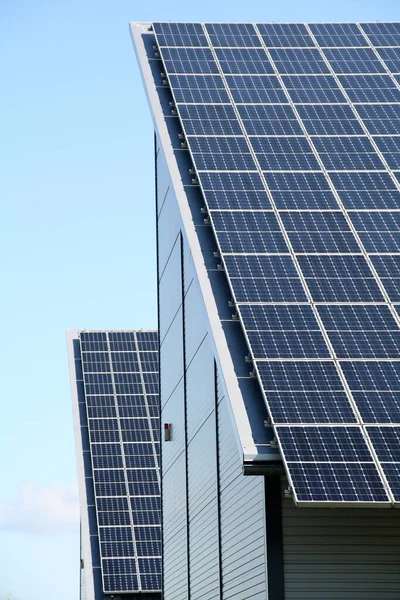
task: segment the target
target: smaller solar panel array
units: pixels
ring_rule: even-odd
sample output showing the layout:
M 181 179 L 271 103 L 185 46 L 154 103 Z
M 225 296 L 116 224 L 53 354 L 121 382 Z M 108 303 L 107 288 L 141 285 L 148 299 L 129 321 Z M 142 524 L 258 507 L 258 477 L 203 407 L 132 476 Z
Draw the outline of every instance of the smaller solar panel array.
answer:
M 141 331 L 97 332 L 83 331 L 79 335 L 92 468 L 104 593 L 161 591 L 161 549 L 159 445 L 158 349 L 157 333 L 153 331 Z
M 296 500 L 305 503 L 360 503 L 378 505 L 400 503 L 397 425 L 400 421 L 400 80 L 400 23 L 337 24 L 155 23 L 156 59 L 160 60 L 161 81 L 169 86 L 185 142 L 196 173 L 193 184 L 199 184 L 227 277 Z M 379 438 L 385 439 L 392 453 L 381 454 Z

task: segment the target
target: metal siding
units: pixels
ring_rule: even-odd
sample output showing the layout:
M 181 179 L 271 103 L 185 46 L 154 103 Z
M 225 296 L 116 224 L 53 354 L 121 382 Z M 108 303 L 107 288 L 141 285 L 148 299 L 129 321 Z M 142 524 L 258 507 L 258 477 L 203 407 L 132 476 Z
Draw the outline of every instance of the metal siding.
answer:
M 189 324 L 190 326 L 190 334 L 185 341 L 186 361 L 188 366 L 202 341 L 207 334 L 207 321 L 204 312 L 204 302 L 202 298 L 198 283 L 194 278 L 190 284 L 185 295 L 185 313 L 186 329 L 189 330 Z M 212 353 L 211 348 L 208 352 Z
M 215 398 L 214 369 L 214 358 L 206 337 L 198 349 L 192 361 L 187 370 L 187 391 L 188 403 L 187 407 L 188 423 L 188 431 L 189 441 L 204 422 L 214 410 Z M 216 466 L 211 464 L 210 468 L 215 470 Z
M 209 343 L 203 300 L 195 276 L 195 272 L 188 248 L 184 244 L 184 277 L 186 293 L 184 302 L 185 322 L 185 348 L 187 369 L 186 376 L 188 455 L 188 478 L 190 593 L 191 600 L 219 600 L 219 561 L 216 440 L 215 401 L 215 382 L 214 359 L 212 348 Z
M 163 537 L 164 565 L 164 600 L 187 600 L 187 556 L 186 497 L 185 456 L 183 452 L 169 470 L 167 474 L 163 474 Z
M 168 302 L 160 302 L 159 313 L 160 325 L 159 323 L 160 336 L 161 345 L 167 332 L 178 310 L 182 303 L 182 289 L 180 257 L 180 236 L 177 236 L 168 258 L 159 282 L 159 292 L 160 298 L 164 297 L 168 297 Z
M 224 600 L 232 599 L 244 600 L 248 598 L 265 600 L 267 596 L 265 538 L 264 511 L 264 480 L 260 477 L 245 477 L 242 473 L 242 463 L 233 431 L 227 405 L 226 398 L 221 398 L 218 407 L 218 423 L 220 467 L 221 536 L 222 572 L 223 596 Z
M 158 217 L 158 249 L 159 271 L 161 276 L 173 245 L 179 232 L 179 227 L 174 225 L 179 224 L 179 213 L 169 173 L 165 161 L 164 153 L 160 150 L 157 156 L 157 193 L 160 205 L 160 211 Z
M 162 248 L 163 273 L 161 279 L 164 290 L 159 301 L 170 306 L 160 306 L 160 313 L 169 316 L 164 318 L 164 338 L 161 345 L 161 382 L 162 422 L 172 422 L 172 441 L 162 444 L 164 543 L 164 600 L 187 600 L 187 508 L 189 516 L 190 600 L 220 600 L 220 576 L 219 553 L 221 544 L 221 568 L 223 580 L 223 600 L 267 599 L 264 512 L 264 478 L 244 477 L 242 470 L 242 460 L 226 401 L 220 399 L 218 424 L 220 463 L 221 539 L 218 539 L 218 513 L 217 492 L 214 354 L 208 336 L 208 325 L 204 304 L 191 258 L 184 239 L 185 337 L 188 434 L 188 506 L 186 500 L 184 437 L 184 413 L 182 357 L 183 334 L 181 305 L 175 315 L 171 305 L 179 305 L 179 294 L 168 285 L 169 273 L 177 273 L 180 256 L 175 242 L 179 227 L 173 207 L 173 194 L 168 192 L 158 225 Z M 224 387 L 220 378 L 219 390 Z M 167 248 L 167 240 L 173 247 Z
M 188 448 L 189 480 L 189 506 L 190 564 L 190 571 L 191 599 L 218 600 L 219 596 L 219 569 L 217 493 L 215 415 L 212 413 L 189 442 Z
M 171 433 L 171 441 L 167 443 L 162 442 L 163 462 L 163 475 L 165 476 L 172 465 L 183 452 L 185 447 L 184 430 L 185 425 L 184 420 L 183 408 L 184 404 L 184 391 L 183 378 L 181 380 L 163 407 L 162 414 L 163 424 L 168 423 L 172 424 Z
M 283 521 L 284 563 L 285 579 L 285 600 L 398 600 L 400 596 L 400 511 L 389 509 L 352 508 L 348 509 L 300 508 L 295 506 L 292 499 L 284 497 L 282 513 Z M 287 484 L 283 481 L 282 494 Z
M 182 336 L 183 329 L 182 318 L 182 309 L 180 308 L 174 318 L 160 347 L 160 363 L 163 367 L 160 371 L 160 380 L 161 402 L 162 409 L 169 399 L 183 375 L 183 359 Z M 169 422 L 164 420 L 164 416 L 162 414 L 162 422 Z
M 171 442 L 161 442 L 162 466 L 162 486 L 163 536 L 164 600 L 187 600 L 188 580 L 187 547 L 186 461 L 185 452 L 184 384 L 183 379 L 184 372 L 181 261 L 180 223 L 175 197 L 172 193 L 172 186 L 162 150 L 157 154 L 157 195 L 159 200 L 158 237 L 159 292 L 160 302 L 159 306 L 161 339 L 160 353 L 161 375 L 160 380 L 161 410 L 161 424 L 172 423 Z

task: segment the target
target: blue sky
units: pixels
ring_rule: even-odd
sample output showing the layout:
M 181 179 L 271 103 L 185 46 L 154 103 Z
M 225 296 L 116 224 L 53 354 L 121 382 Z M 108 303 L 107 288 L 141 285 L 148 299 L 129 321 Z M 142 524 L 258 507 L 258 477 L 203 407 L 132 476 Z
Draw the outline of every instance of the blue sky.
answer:
M 0 0 L 0 112 L 1 284 L 1 352 L 2 380 L 0 453 L 1 461 L 0 498 L 0 600 L 79 600 L 79 544 L 75 480 L 76 476 L 65 337 L 66 328 L 126 328 L 156 327 L 152 124 L 128 32 L 128 21 L 170 20 L 191 21 L 351 21 L 400 20 L 398 0 L 251 1 L 236 3 L 228 1 L 192 3 L 185 1 L 140 3 L 124 0 Z

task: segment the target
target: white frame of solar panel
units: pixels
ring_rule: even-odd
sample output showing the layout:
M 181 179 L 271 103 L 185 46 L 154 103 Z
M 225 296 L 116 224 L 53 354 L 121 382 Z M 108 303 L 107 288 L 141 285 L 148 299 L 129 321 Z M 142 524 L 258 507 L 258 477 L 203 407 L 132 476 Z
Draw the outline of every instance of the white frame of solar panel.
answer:
M 386 296 L 385 300 L 387 301 L 387 305 L 391 307 L 392 314 L 396 320 L 398 325 L 399 319 L 397 313 L 393 309 L 390 302 L 388 302 L 389 298 Z M 375 279 L 378 283 L 379 287 L 382 289 L 383 287 L 374 269 L 372 269 Z M 330 345 L 331 353 L 334 357 L 333 349 L 329 342 L 329 338 L 325 333 L 325 338 L 328 343 L 328 348 Z M 310 136 L 309 136 L 307 131 L 303 126 L 303 134 L 305 134 L 306 139 L 310 140 Z M 332 190 L 335 194 L 336 197 L 340 202 L 340 198 L 337 193 L 333 185 L 331 185 Z M 355 238 L 359 241 L 359 237 L 357 233 L 353 227 L 352 232 Z M 321 161 L 320 162 L 321 171 L 326 174 L 326 169 Z M 341 209 L 343 214 L 347 214 L 343 207 L 340 203 L 338 207 L 340 211 Z M 351 399 L 351 393 L 346 384 L 344 386 L 349 396 Z M 302 125 L 302 121 L 296 111 L 297 121 Z M 318 318 L 322 332 L 324 330 L 321 319 Z M 261 44 L 266 51 L 266 55 L 269 56 L 269 52 L 266 48 L 264 43 Z M 242 127 L 242 134 L 247 138 L 246 130 Z M 319 159 L 319 157 L 311 143 L 311 146 L 316 157 Z M 368 133 L 368 138 L 372 137 L 364 126 L 364 133 Z M 220 69 L 220 74 L 223 80 L 226 78 Z M 262 171 L 258 164 L 258 170 L 261 176 L 262 175 Z M 347 383 L 342 373 L 342 380 L 344 384 Z M 210 220 L 212 221 L 212 211 L 209 210 L 209 214 L 211 218 Z M 179 114 L 179 103 L 174 103 L 177 107 Z M 380 151 L 375 146 L 375 150 L 378 150 L 377 154 L 381 155 Z M 206 29 L 205 29 L 203 24 L 203 32 L 207 35 Z M 233 107 L 235 105 L 231 96 L 231 103 Z M 239 113 L 237 113 L 238 122 L 240 119 Z M 364 257 L 367 254 L 364 249 L 363 253 Z M 356 404 L 352 403 L 353 408 L 356 408 Z M 268 189 L 265 185 L 265 189 L 268 195 Z M 160 47 L 159 51 L 162 56 L 162 50 Z M 207 203 L 206 194 L 204 194 L 205 198 L 205 202 Z M 225 84 L 226 91 L 229 92 L 228 88 Z M 253 148 L 249 142 L 249 149 Z M 256 371 L 257 369 L 257 361 L 255 361 Z M 214 50 L 214 58 L 217 59 L 216 55 Z M 184 128 L 184 124 L 181 120 L 182 127 Z M 317 311 L 315 310 L 316 317 L 318 317 Z M 282 231 L 285 233 L 284 227 L 282 227 Z M 348 221 L 352 226 L 352 224 L 349 218 Z M 373 505 L 378 505 L 378 503 L 374 502 Z M 201 175 L 199 175 L 200 181 L 201 185 Z M 293 107 L 293 102 L 290 101 L 290 103 Z M 256 158 L 253 151 L 253 158 Z M 327 62 L 324 56 L 324 58 L 325 64 Z M 362 124 L 363 126 L 362 120 L 358 119 Z M 397 188 L 399 186 L 396 179 Z M 221 253 L 222 259 L 223 261 L 223 253 Z M 315 505 L 315 501 L 310 504 Z M 359 33 L 363 34 L 362 33 L 361 28 Z M 339 367 L 339 373 L 341 370 L 339 365 Z M 357 505 L 359 506 L 360 504 L 358 501 Z M 258 29 L 256 34 L 259 34 Z M 381 60 L 378 54 L 377 57 Z M 397 88 L 399 87 L 396 81 Z M 192 161 L 195 165 L 195 160 Z M 189 145 L 189 152 L 190 150 L 190 143 Z M 261 36 L 259 36 L 259 37 L 261 41 Z M 391 499 L 393 503 L 393 498 L 391 498 Z M 342 502 L 341 505 L 345 505 Z M 382 503 L 386 505 L 388 503 Z M 290 100 L 289 94 L 288 99 Z M 219 64 L 217 60 L 215 61 Z M 349 102 L 350 106 L 352 104 Z M 188 137 L 186 135 L 186 140 Z M 332 426 L 331 424 L 327 426 Z M 370 503 L 365 503 L 368 505 Z M 370 449 L 373 451 L 373 448 Z M 368 45 L 366 42 L 366 46 Z M 318 51 L 320 50 L 318 47 Z M 299 271 L 301 273 L 300 268 Z M 218 235 L 217 240 L 218 242 Z M 211 47 L 211 45 L 208 46 Z M 173 95 L 173 89 L 172 92 Z M 387 166 L 387 164 L 384 165 Z M 209 42 L 209 37 L 208 40 Z M 393 79 L 395 82 L 394 78 Z M 233 296 L 234 298 L 234 293 Z M 245 333 L 246 335 L 246 330 Z M 286 359 L 281 359 L 284 360 Z M 193 159 L 193 155 L 192 158 Z
M 74 340 L 77 339 L 77 331 L 73 330 L 67 330 L 67 345 L 68 357 L 73 420 L 77 467 L 81 530 L 81 558 L 83 561 L 83 566 L 84 582 L 87 600 L 95 600 L 95 595 L 92 556 L 90 541 L 89 521 L 88 517 L 83 450 L 81 431 L 81 424 L 79 412 L 79 402 L 77 384 L 77 375 L 75 365 Z

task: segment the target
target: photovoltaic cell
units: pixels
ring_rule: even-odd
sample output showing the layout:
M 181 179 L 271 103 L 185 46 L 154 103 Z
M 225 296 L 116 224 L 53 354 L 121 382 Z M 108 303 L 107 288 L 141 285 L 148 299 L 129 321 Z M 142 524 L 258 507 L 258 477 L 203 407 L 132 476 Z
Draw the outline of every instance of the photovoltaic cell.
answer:
M 368 36 L 370 43 L 377 47 L 382 46 L 400 46 L 400 33 L 398 23 L 363 23 L 361 26 L 362 31 Z
M 400 198 L 400 193 L 389 173 L 382 171 L 372 171 L 368 172 L 331 172 L 330 177 L 346 210 L 359 209 L 397 209 Z
M 268 75 L 259 75 L 255 76 L 247 75 L 239 75 L 237 74 L 233 76 L 227 74 L 225 79 L 229 90 L 233 98 L 236 103 L 262 104 L 273 103 L 287 103 L 287 99 L 278 79 L 276 76 Z
M 271 48 L 282 47 L 313 47 L 314 43 L 306 28 L 303 24 L 260 24 L 258 27 L 262 38 L 266 46 Z
M 172 48 L 164 48 L 163 52 L 165 65 L 169 73 L 180 73 L 185 74 L 189 73 L 202 74 L 217 74 L 218 70 L 213 59 L 212 54 L 208 48 Z
M 260 74 L 272 74 L 273 70 L 272 65 L 266 59 L 264 49 L 252 48 L 247 49 L 241 48 L 220 49 L 216 48 L 216 53 L 222 72 L 227 75 L 242 74 L 247 74 L 251 75 Z
M 288 105 L 238 105 L 238 111 L 247 134 L 250 136 L 256 136 L 263 135 L 267 136 L 282 135 L 302 135 L 303 133 L 300 125 L 297 120 L 293 109 Z
M 253 26 L 249 24 L 210 23 L 205 26 L 214 47 L 241 47 L 245 48 L 260 47 L 261 45 L 260 41 L 254 30 Z
M 189 74 L 181 75 L 171 75 L 169 77 L 170 84 L 174 86 L 176 102 L 185 103 L 229 103 L 229 97 L 225 89 L 222 78 L 218 75 L 193 75 Z
M 365 74 L 363 75 L 339 75 L 338 80 L 343 87 L 351 102 L 357 103 L 370 102 L 400 102 L 400 91 L 391 77 L 387 75 L 375 75 Z
M 334 392 L 325 390 L 323 394 L 313 391 L 298 391 L 292 392 L 290 391 L 268 392 L 268 404 L 275 424 L 279 424 L 290 423 L 294 424 L 307 423 L 313 424 L 320 423 L 356 423 L 356 418 L 347 396 L 345 392 Z
M 400 427 L 368 427 L 367 431 L 370 438 L 373 443 L 375 451 L 379 459 L 382 463 L 387 462 L 395 462 L 400 463 Z
M 299 105 L 297 108 L 299 115 L 303 122 L 307 130 L 310 135 L 339 135 L 343 134 L 348 135 L 358 134 L 363 135 L 363 130 L 355 115 L 348 105 L 337 104 L 327 105 Z
M 396 47 L 390 48 L 379 48 L 377 51 L 380 57 L 384 62 L 386 67 L 393 73 L 400 73 L 400 49 Z
M 333 69 L 338 74 L 345 74 L 350 73 L 354 74 L 361 73 L 385 73 L 385 69 L 371 48 L 324 48 L 323 53 Z
M 153 26 L 154 30 L 157 34 L 157 39 L 160 46 L 167 46 L 171 47 L 176 46 L 188 47 L 193 46 L 208 46 L 207 40 L 200 24 L 192 23 L 155 23 Z
M 390 134 L 398 135 L 400 132 L 400 104 L 383 104 L 379 105 L 369 104 L 361 104 L 357 106 L 357 111 L 366 127 L 371 135 Z
M 397 461 L 384 461 L 369 450 L 378 446 L 378 430 L 384 429 L 390 449 L 395 441 L 385 429 L 400 420 L 399 348 L 400 284 L 399 248 L 400 164 L 400 81 L 399 24 L 270 24 L 209 24 L 189 34 L 208 41 L 195 49 L 189 42 L 183 49 L 159 43 L 160 54 L 208 212 L 206 223 L 212 227 L 236 308 L 277 437 L 297 503 L 385 505 L 399 500 Z M 196 71 L 199 82 L 189 84 Z M 107 386 L 106 380 L 90 384 Z M 188 71 L 175 75 L 184 66 Z
M 307 76 L 287 75 L 283 75 L 282 80 L 292 101 L 297 104 L 310 103 L 326 103 L 333 104 L 346 102 L 345 97 L 334 77 L 330 75 L 322 75 L 318 76 L 314 75 Z
M 288 49 L 271 49 L 270 53 L 278 71 L 282 74 L 322 74 L 329 73 L 329 68 L 325 63 L 320 53 L 317 49 L 312 48 L 302 49 L 304 48 Z
M 282 450 L 288 462 L 302 462 L 321 463 L 325 462 L 346 463 L 358 462 L 373 463 L 373 459 L 360 427 L 289 427 L 279 426 L 277 430 Z
M 389 500 L 387 493 L 382 483 L 382 479 L 374 463 L 290 463 L 291 479 L 296 493 L 296 497 L 299 502 L 312 504 L 321 502 L 348 503 L 375 503 L 381 505 L 388 504 Z

